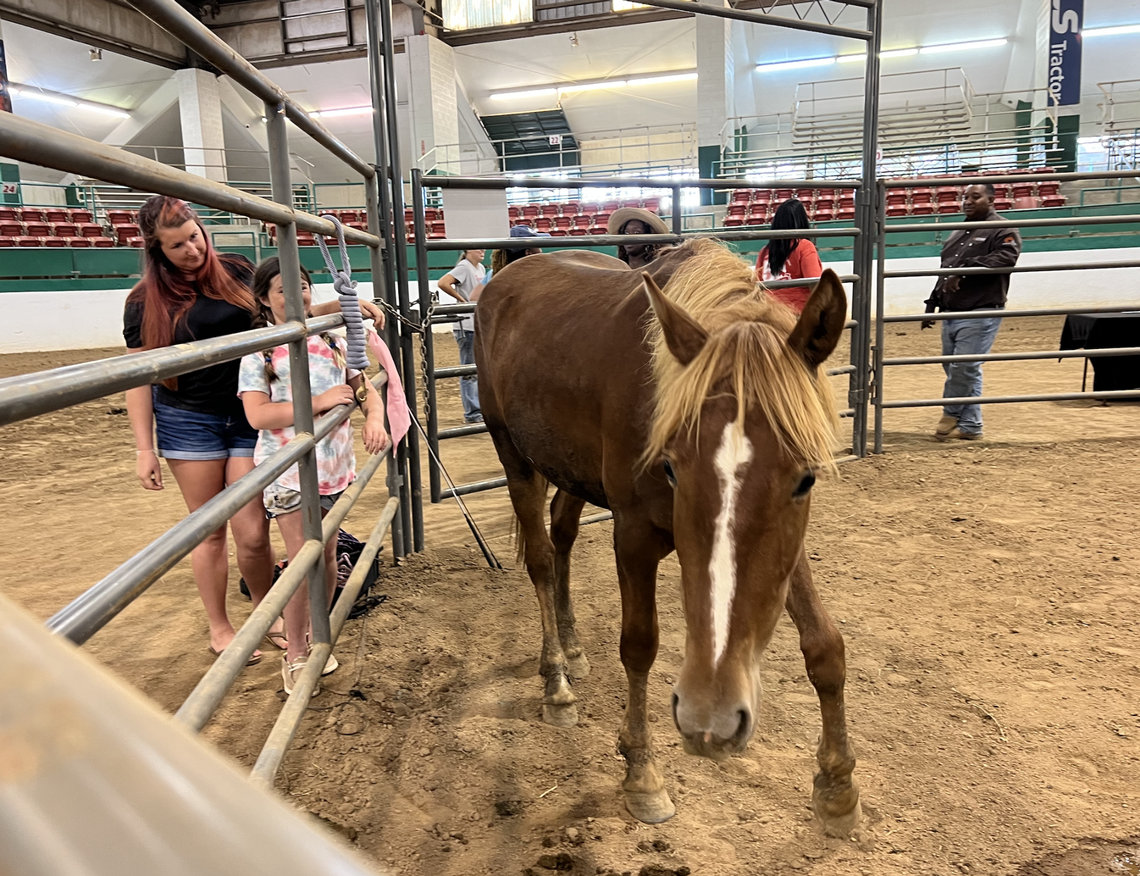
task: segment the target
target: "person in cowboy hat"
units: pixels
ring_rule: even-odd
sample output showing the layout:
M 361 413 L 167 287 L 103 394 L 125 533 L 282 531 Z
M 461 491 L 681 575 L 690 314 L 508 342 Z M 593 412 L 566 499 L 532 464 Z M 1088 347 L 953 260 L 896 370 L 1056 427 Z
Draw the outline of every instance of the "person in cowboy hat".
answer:
M 621 207 L 610 215 L 607 225 L 607 234 L 670 234 L 671 230 L 657 214 L 643 208 Z M 629 245 L 618 245 L 617 252 L 618 258 L 625 262 L 633 269 L 639 269 L 646 266 L 654 260 L 663 244 Z

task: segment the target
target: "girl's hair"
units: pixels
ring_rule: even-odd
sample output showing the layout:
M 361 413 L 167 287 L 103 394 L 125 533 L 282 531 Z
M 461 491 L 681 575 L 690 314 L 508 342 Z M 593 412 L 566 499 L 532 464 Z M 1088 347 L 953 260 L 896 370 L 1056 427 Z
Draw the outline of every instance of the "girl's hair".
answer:
M 802 202 L 795 198 L 790 198 L 779 205 L 771 221 L 772 230 L 789 229 L 806 229 L 810 227 L 808 216 Z M 768 257 L 770 272 L 774 278 L 779 276 L 792 252 L 798 247 L 799 239 L 775 239 L 768 242 Z
M 254 312 L 255 304 L 251 291 L 227 270 L 226 265 L 237 263 L 234 256 L 218 254 L 199 218 L 185 201 L 167 196 L 153 196 L 145 201 L 138 213 L 138 224 L 144 240 L 144 268 L 142 278 L 128 296 L 128 303 L 142 303 L 144 310 L 141 331 L 144 349 L 154 349 L 170 345 L 173 341 L 176 327 L 184 318 L 199 294 Z M 158 234 L 160 230 L 178 228 L 190 220 L 196 223 L 206 247 L 204 264 L 189 276 L 178 269 L 164 255 Z M 176 388 L 176 381 L 163 381 L 172 389 Z
M 494 273 L 500 272 L 511 260 L 508 250 L 496 250 L 492 253 L 491 266 Z
M 272 310 L 268 303 L 271 281 L 280 274 L 280 262 L 278 257 L 274 256 L 264 260 L 257 266 L 252 283 L 252 289 L 256 304 L 256 310 L 252 319 L 252 328 L 263 328 L 273 324 Z M 325 331 L 319 335 L 334 352 L 334 358 L 340 368 L 345 366 L 344 356 L 332 336 Z M 265 364 L 265 374 L 268 382 L 272 383 L 277 380 L 277 374 L 272 365 L 272 350 L 266 350 L 262 352 Z M 302 281 L 312 287 L 311 275 L 303 265 L 299 265 Z

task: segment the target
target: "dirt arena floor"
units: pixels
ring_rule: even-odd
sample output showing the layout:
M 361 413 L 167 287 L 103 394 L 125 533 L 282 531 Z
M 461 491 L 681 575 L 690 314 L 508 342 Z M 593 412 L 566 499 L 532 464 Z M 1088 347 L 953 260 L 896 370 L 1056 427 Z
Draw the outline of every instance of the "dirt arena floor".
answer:
M 624 769 L 615 744 L 625 694 L 617 650 L 619 609 L 608 522 L 585 528 L 573 556 L 578 619 L 594 672 L 578 684 L 581 722 L 566 732 L 540 722 L 539 626 L 532 586 L 514 561 L 505 493 L 472 496 L 468 502 L 509 572 L 489 571 L 453 503 L 426 510 L 429 550 L 382 574 L 387 602 L 348 626 L 337 651 L 343 668 L 326 679 L 278 781 L 284 795 L 346 837 L 383 871 L 426 876 L 542 873 L 742 876 L 761 873 L 856 874 L 1017 874 L 1051 876 L 1140 872 L 1140 405 L 1079 403 L 992 406 L 986 410 L 986 441 L 947 446 L 929 438 L 939 409 L 887 411 L 885 455 L 847 464 L 816 487 L 808 546 L 817 585 L 847 640 L 848 712 L 865 815 L 863 828 L 848 841 L 825 838 L 808 809 L 819 715 L 789 621 L 782 621 L 764 663 L 765 700 L 755 737 L 744 755 L 719 764 L 683 755 L 669 715 L 669 685 L 682 660 L 683 622 L 678 602 L 679 567 L 668 559 L 660 570 L 662 646 L 649 688 L 658 756 L 679 813 L 670 823 L 649 828 L 626 815 L 618 790 Z M 176 488 L 147 494 L 133 480 L 134 455 L 122 395 L 4 428 L 0 483 L 4 512 L 0 588 L 44 619 L 184 516 Z M 114 673 L 173 711 L 209 665 L 205 620 L 185 561 L 85 647 Z M 282 701 L 278 653 L 265 644 L 267 659 L 246 671 L 203 736 L 250 767 Z M 986 365 L 988 394 L 1079 390 L 1082 362 L 1052 360 Z M 443 460 L 461 482 L 496 476 L 499 468 L 486 435 L 445 443 Z M 1006 321 L 995 350 L 1056 350 L 1062 318 Z M 886 382 L 889 399 L 938 396 L 942 386 L 938 365 L 892 369 Z M 90 352 L 0 357 L 0 378 L 113 353 Z M 888 355 L 937 354 L 937 333 L 891 325 Z M 382 486 L 369 491 L 345 528 L 365 536 L 385 499 Z M 442 406 L 444 425 L 460 422 L 456 384 L 449 383 Z M 438 335 L 440 364 L 456 362 L 452 338 Z M 233 616 L 249 611 L 234 587 Z

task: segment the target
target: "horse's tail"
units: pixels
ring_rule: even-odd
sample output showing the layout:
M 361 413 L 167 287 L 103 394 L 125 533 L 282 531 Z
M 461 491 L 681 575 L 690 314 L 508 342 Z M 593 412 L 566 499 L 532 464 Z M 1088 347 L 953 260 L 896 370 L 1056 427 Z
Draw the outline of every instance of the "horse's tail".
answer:
M 513 517 L 513 534 L 516 544 L 516 565 L 525 565 L 526 540 L 520 524 L 517 514 Z M 534 476 L 541 487 L 543 495 L 543 504 L 545 505 L 545 497 L 548 491 L 549 481 L 540 475 L 536 474 Z

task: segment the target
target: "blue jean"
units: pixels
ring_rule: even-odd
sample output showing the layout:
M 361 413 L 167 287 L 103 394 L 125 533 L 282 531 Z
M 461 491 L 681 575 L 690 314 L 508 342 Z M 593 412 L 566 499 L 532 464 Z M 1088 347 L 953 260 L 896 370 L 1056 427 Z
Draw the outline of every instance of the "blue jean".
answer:
M 478 393 L 477 376 L 465 376 L 460 379 L 460 388 L 465 420 L 469 422 L 482 418 Z M 474 332 L 466 330 L 455 330 L 454 334 L 459 350 L 459 359 L 460 365 L 474 365 L 475 361 L 473 352 Z
M 1002 322 L 1000 316 L 989 318 L 946 320 L 942 322 L 942 355 L 985 354 L 989 352 Z M 946 376 L 943 394 L 944 398 L 981 396 L 982 392 L 982 362 L 977 362 L 942 363 Z M 944 414 L 958 418 L 958 428 L 964 433 L 976 433 L 982 431 L 981 405 L 944 405 Z

